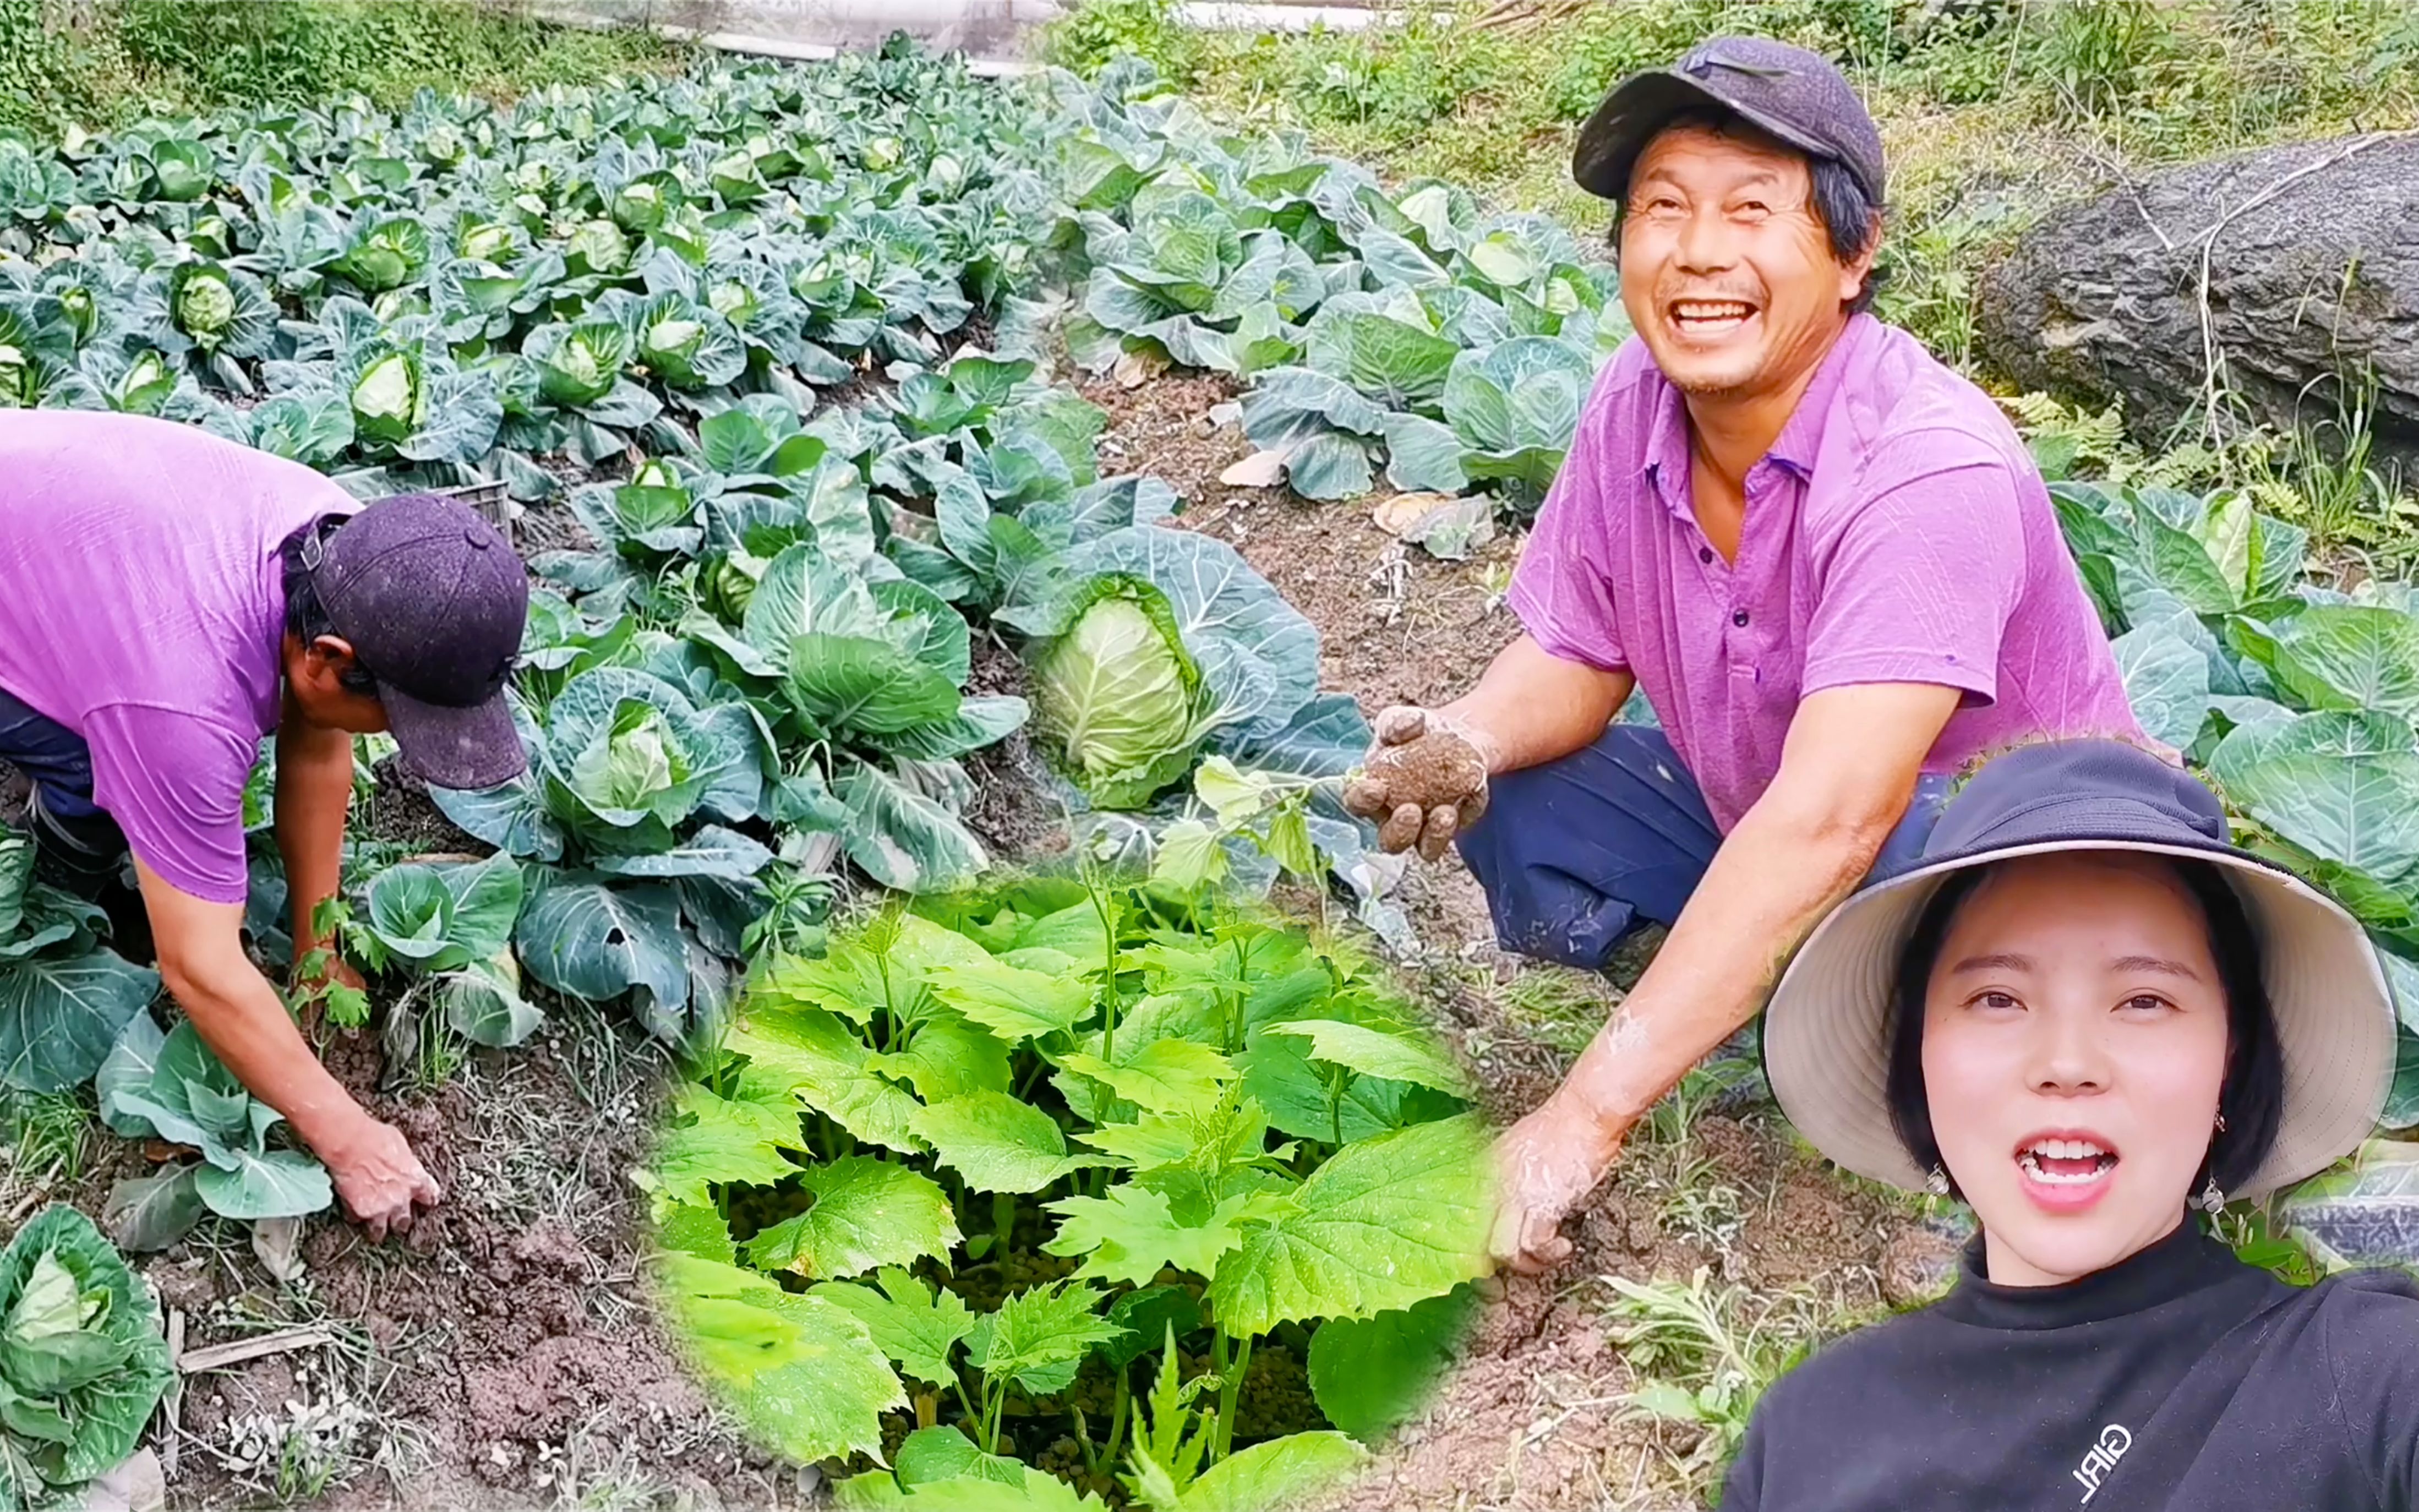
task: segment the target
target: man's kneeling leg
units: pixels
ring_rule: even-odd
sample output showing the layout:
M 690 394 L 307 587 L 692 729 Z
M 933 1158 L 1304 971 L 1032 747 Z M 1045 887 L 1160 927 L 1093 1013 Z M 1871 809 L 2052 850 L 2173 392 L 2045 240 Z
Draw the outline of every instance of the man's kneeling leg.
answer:
M 1560 760 L 1494 779 L 1488 810 L 1459 841 L 1463 857 L 1486 889 L 1500 945 L 1507 950 L 1589 970 L 1601 967 L 1624 937 L 1644 922 L 1672 924 L 1698 885 L 1722 840 L 1696 783 L 1659 728 L 1614 724 L 1591 745 Z
M 0 758 L 16 766 L 31 782 L 26 820 L 46 862 L 70 878 L 101 880 L 117 874 L 127 852 L 127 843 L 116 823 L 94 802 L 90 749 L 79 735 L 0 690 Z

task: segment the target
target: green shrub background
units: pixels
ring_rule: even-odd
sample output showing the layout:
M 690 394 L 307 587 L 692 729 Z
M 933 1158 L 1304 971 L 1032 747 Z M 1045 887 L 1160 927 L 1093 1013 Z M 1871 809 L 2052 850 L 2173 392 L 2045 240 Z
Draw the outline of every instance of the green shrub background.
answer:
M 0 126 L 53 136 L 74 125 L 98 130 L 154 113 L 191 113 L 361 91 L 385 106 L 399 105 L 423 85 L 505 98 L 554 83 L 593 82 L 609 72 L 674 68 L 680 52 L 643 31 L 593 32 L 534 22 L 514 5 L 489 0 L 0 0 Z

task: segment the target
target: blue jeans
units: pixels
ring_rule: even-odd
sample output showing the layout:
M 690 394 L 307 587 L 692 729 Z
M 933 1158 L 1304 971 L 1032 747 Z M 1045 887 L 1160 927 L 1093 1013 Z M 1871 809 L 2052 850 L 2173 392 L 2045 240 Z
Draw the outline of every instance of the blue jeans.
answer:
M 94 802 L 91 753 L 84 738 L 0 688 L 0 758 L 17 767 L 33 783 L 29 812 L 38 838 L 51 850 L 80 863 L 113 862 L 127 847 L 116 823 Z
M 1695 780 L 1659 728 L 1614 724 L 1588 748 L 1551 763 L 1506 775 L 1493 782 L 1488 811 L 1459 841 L 1462 856 L 1486 890 L 1500 945 L 1506 950 L 1583 969 L 1600 969 L 1623 939 L 1645 923 L 1673 924 L 1722 841 Z M 1948 793 L 1948 776 L 1919 778 L 1914 800 L 1875 865 L 1885 869 L 1919 855 Z

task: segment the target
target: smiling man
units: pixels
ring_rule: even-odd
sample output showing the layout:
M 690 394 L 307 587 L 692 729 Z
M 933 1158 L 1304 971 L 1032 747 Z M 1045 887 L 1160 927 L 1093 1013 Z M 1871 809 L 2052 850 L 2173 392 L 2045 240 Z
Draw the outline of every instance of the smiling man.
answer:
M 1881 140 L 1857 94 L 1826 59 L 1768 39 L 1722 38 L 1616 88 L 1582 130 L 1573 171 L 1582 187 L 1614 201 L 1623 302 L 1638 332 L 1600 377 L 1514 579 L 1510 600 L 1525 629 L 1465 696 L 1437 710 L 1390 709 L 1348 799 L 1391 847 L 1436 858 L 1455 841 L 1486 889 L 1504 948 L 1593 969 L 1636 927 L 1655 921 L 1672 932 L 1649 970 L 1554 1095 L 1504 1136 L 1496 1255 L 1518 1269 L 1542 1270 L 1569 1253 L 1559 1221 L 1609 1170 L 1629 1126 L 1701 1058 L 1752 1018 L 1810 928 L 1886 854 L 1918 850 L 1953 775 L 1979 755 L 2046 734 L 2142 737 L 2041 480 L 2017 435 L 1986 395 L 1870 314 L 1885 180 Z M 1637 690 L 1663 722 L 1611 724 Z

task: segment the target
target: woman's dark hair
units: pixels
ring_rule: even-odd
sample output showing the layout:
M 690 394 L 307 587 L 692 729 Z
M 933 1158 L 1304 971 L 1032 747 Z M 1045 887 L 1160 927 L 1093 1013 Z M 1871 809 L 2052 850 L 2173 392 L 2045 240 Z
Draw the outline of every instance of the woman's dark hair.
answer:
M 2159 856 L 2199 906 L 2227 1011 L 2229 1036 L 2227 1064 L 2217 1106 L 2226 1128 L 2213 1137 L 2201 1180 L 2213 1179 L 2223 1190 L 2234 1190 L 2266 1162 L 2284 1112 L 2284 1066 L 2256 935 L 2243 903 L 2217 865 L 2206 861 Z M 1887 1095 L 1892 1126 L 1918 1169 L 1941 1165 L 1924 1082 L 1921 1049 L 1929 981 L 1950 926 L 1991 867 L 1978 866 L 1952 874 L 1923 908 L 1900 955 L 1885 1031 L 1888 1051 Z
M 338 633 L 315 590 L 305 560 L 306 548 L 313 541 L 322 541 L 345 523 L 347 516 L 325 516 L 288 535 L 281 547 L 282 581 L 286 605 L 285 628 L 306 647 L 323 636 L 334 636 Z M 357 660 L 339 676 L 339 685 L 353 692 L 376 698 L 378 687 L 373 675 Z
M 1692 127 L 1807 158 L 1810 177 L 1810 205 L 1826 232 L 1834 260 L 1844 266 L 1863 255 L 1880 234 L 1882 208 L 1872 201 L 1847 167 L 1834 160 L 1811 155 L 1764 131 L 1737 113 L 1711 107 L 1680 114 L 1665 124 L 1662 131 Z M 1879 264 L 1869 270 L 1856 297 L 1846 306 L 1850 315 L 1869 309 L 1888 273 Z M 1617 267 L 1621 231 L 1629 211 L 1626 195 L 1615 203 L 1610 236 Z

